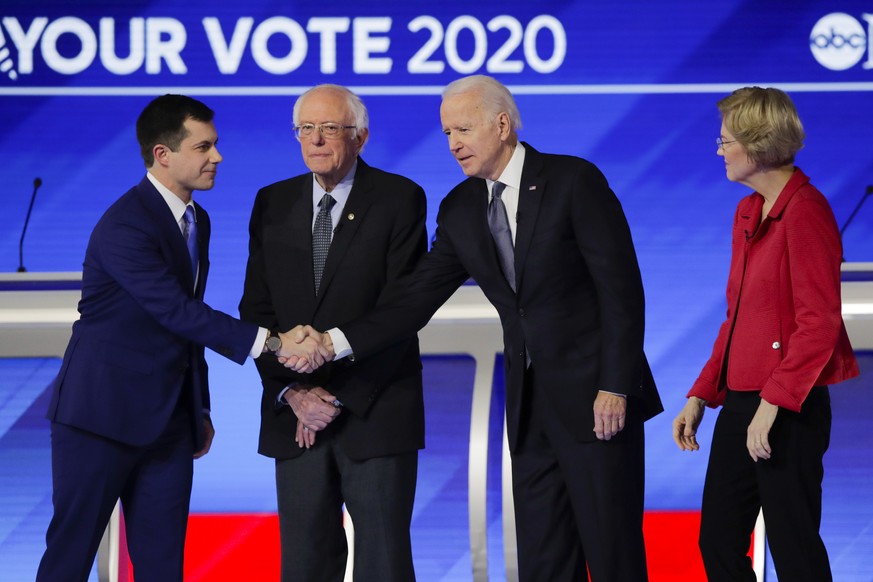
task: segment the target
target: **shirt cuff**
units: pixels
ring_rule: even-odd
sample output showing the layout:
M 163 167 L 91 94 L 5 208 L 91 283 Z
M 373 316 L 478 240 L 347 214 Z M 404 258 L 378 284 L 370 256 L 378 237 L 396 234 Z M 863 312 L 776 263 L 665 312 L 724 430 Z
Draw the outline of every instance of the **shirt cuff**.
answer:
M 354 360 L 354 353 L 344 333 L 338 328 L 330 328 L 327 332 L 330 336 L 335 354 L 334 360 L 338 360 L 344 358 L 349 357 L 350 360 Z
M 627 395 L 625 394 L 617 393 L 609 391 L 603 390 L 602 389 L 598 391 L 601 392 L 621 397 L 626 399 Z
M 284 394 L 289 390 L 297 386 L 298 382 L 293 382 L 282 389 L 278 395 L 275 403 L 274 404 L 276 408 L 280 408 L 284 406 L 290 406 L 284 398 Z
M 255 359 L 262 355 L 268 331 L 266 328 L 259 327 L 258 333 L 256 337 L 250 353 L 251 358 Z

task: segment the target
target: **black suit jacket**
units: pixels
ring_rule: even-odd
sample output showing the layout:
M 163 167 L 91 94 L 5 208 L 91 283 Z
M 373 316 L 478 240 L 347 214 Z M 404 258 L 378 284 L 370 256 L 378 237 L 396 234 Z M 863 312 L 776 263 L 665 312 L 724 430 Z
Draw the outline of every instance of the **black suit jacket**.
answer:
M 251 215 L 249 255 L 243 296 L 239 306 L 242 318 L 272 329 L 287 330 L 298 324 L 311 324 L 320 331 L 350 322 L 373 309 L 380 302 L 390 302 L 427 249 L 425 222 L 426 200 L 423 189 L 406 178 L 373 168 L 359 158 L 353 186 L 335 231 L 323 273 L 318 298 L 314 293 L 312 249 L 312 173 L 305 174 L 267 186 L 259 191 Z M 277 396 L 285 386 L 296 381 L 322 386 L 342 400 L 345 409 L 329 428 L 346 454 L 357 460 L 417 450 L 424 446 L 424 419 L 420 356 L 415 330 L 387 343 L 387 348 L 367 361 L 351 365 L 344 361 L 326 365 L 310 375 L 298 374 L 281 366 L 270 354 L 255 360 L 263 385 L 259 453 L 276 458 L 291 458 L 303 452 L 294 441 L 296 419 L 290 407 L 275 407 Z
M 507 422 L 510 447 L 516 450 L 527 354 L 565 427 L 580 441 L 594 440 L 593 403 L 599 389 L 627 395 L 630 421 L 647 419 L 663 409 L 643 351 L 644 321 L 644 291 L 631 235 L 621 206 L 601 172 L 593 164 L 577 157 L 541 154 L 525 143 L 526 153 L 519 196 L 515 248 L 516 294 L 512 291 L 502 273 L 487 221 L 488 193 L 484 179 L 469 178 L 452 190 L 441 204 L 434 246 L 418 267 L 404 296 L 365 318 L 341 327 L 359 360 L 394 340 L 425 325 L 432 315 L 470 275 L 498 311 L 504 330 Z

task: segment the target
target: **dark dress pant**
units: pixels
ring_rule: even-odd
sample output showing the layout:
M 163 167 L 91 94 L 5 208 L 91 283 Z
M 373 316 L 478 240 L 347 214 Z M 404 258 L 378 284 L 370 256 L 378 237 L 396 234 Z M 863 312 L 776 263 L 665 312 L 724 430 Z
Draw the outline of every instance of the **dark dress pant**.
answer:
M 275 461 L 281 545 L 281 581 L 286 582 L 343 582 L 348 554 L 347 542 L 343 522 L 342 505 L 346 506 L 354 527 L 354 582 L 413 582 L 415 578 L 412 556 L 410 530 L 417 475 L 418 451 L 357 461 L 346 456 L 332 438 L 329 429 L 318 433 L 316 444 L 298 457 Z
M 747 430 L 761 401 L 758 393 L 730 391 L 716 422 L 704 489 L 699 543 L 709 582 L 740 582 L 757 580 L 747 554 L 757 516 L 762 506 L 769 547 L 779 579 L 794 582 L 828 582 L 832 580 L 827 552 L 819 533 L 822 507 L 823 456 L 829 445 L 831 414 L 828 387 L 820 386 L 812 389 L 798 414 L 781 408 L 768 436 L 772 454 L 769 460 L 753 461 L 746 447 Z
M 644 495 L 644 438 L 643 423 L 630 414 L 625 429 L 609 441 L 577 442 L 563 426 L 545 392 L 537 384 L 535 372 L 529 368 L 525 376 L 525 392 L 518 447 L 512 455 L 513 490 L 518 544 L 519 582 L 574 582 L 586 580 L 586 565 L 593 582 L 644 582 L 648 579 L 642 526 Z
M 101 539 L 117 500 L 122 499 L 128 549 L 137 582 L 181 582 L 183 578 L 183 556 L 193 472 L 194 441 L 189 410 L 178 406 L 162 435 L 150 446 L 134 447 L 59 423 L 51 423 L 53 498 L 54 513 L 46 535 L 47 547 L 38 569 L 37 582 L 63 582 L 87 581 Z

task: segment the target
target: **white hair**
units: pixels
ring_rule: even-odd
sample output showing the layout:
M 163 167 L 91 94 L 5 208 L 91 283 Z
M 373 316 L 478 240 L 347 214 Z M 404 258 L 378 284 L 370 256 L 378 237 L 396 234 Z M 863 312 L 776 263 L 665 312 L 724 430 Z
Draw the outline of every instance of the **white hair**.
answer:
M 518 108 L 512 95 L 506 87 L 494 78 L 484 75 L 472 75 L 454 81 L 445 87 L 442 94 L 443 100 L 453 96 L 469 93 L 476 93 L 480 98 L 486 110 L 490 113 L 497 114 L 505 111 L 510 119 L 510 127 L 514 132 L 522 128 L 522 124 Z
M 313 87 L 301 94 L 296 101 L 293 107 L 293 122 L 295 126 L 299 125 L 299 113 L 301 105 L 305 98 L 315 91 L 323 89 L 330 89 L 342 93 L 346 98 L 348 108 L 353 114 L 355 118 L 354 124 L 357 129 L 357 133 L 361 134 L 364 130 L 368 130 L 369 121 L 369 117 L 367 109 L 360 97 L 347 88 L 340 85 L 332 84 L 322 84 Z

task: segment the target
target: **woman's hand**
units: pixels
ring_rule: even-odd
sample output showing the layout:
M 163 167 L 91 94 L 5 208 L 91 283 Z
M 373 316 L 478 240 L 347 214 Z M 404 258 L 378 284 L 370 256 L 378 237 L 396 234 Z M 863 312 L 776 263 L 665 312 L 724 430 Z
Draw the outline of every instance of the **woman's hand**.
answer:
M 688 400 L 683 409 L 674 420 L 672 425 L 673 429 L 673 438 L 681 451 L 694 451 L 699 450 L 699 445 L 696 440 L 696 432 L 705 412 L 706 401 L 697 397 L 692 396 Z
M 779 408 L 762 399 L 754 417 L 747 430 L 747 448 L 752 459 L 756 462 L 760 459 L 770 459 L 772 451 L 769 442 L 769 433 L 775 421 Z

